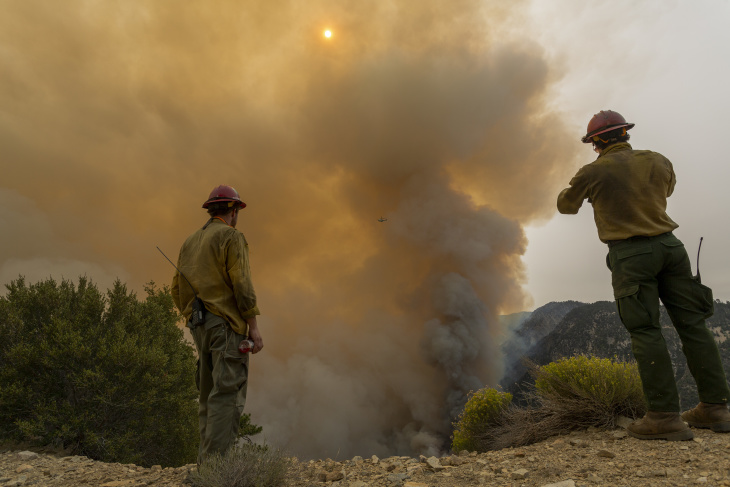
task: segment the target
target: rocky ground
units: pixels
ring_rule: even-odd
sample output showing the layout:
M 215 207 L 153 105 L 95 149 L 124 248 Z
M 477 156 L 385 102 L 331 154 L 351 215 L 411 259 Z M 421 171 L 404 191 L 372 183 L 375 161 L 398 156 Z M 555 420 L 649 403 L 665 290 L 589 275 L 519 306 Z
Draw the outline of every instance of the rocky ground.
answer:
M 524 447 L 478 454 L 473 452 L 439 458 L 427 457 L 355 458 L 343 461 L 327 460 L 300 462 L 293 458 L 288 487 L 396 487 L 537 486 L 545 487 L 594 486 L 730 486 L 730 434 L 723 435 L 704 430 L 695 430 L 695 440 L 686 442 L 642 441 L 628 437 L 623 430 L 608 431 L 589 429 Z M 161 486 L 188 486 L 186 479 L 194 465 L 173 468 L 145 467 L 97 462 L 87 458 L 13 449 L 0 452 L 0 487 L 34 486 L 97 486 L 104 487 Z

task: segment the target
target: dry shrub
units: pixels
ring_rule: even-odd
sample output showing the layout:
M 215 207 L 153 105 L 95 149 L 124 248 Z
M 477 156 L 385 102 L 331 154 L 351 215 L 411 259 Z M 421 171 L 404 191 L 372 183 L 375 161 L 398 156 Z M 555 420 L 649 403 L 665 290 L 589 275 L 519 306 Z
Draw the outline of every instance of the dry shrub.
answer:
M 197 472 L 193 472 L 189 479 L 194 487 L 279 487 L 285 485 L 289 462 L 280 450 L 264 446 L 244 444 L 235 448 L 230 449 L 225 455 L 211 455 L 200 466 Z
M 503 412 L 492 427 L 479 436 L 478 441 L 481 450 L 494 450 L 531 444 L 558 435 L 590 427 L 615 428 L 618 416 L 639 417 L 645 413 L 646 406 L 636 365 L 582 356 L 577 356 L 540 367 L 530 362 L 525 363 L 536 381 L 527 395 L 529 406 L 524 408 L 512 407 Z

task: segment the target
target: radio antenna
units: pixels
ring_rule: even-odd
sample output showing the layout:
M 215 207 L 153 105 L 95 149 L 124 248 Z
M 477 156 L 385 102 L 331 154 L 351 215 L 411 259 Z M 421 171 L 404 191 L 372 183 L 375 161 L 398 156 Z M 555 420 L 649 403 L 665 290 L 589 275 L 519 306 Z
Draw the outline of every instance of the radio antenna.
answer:
M 165 258 L 178 272 L 185 280 L 189 285 L 194 293 L 195 299 L 192 306 L 192 315 L 191 319 L 192 327 L 205 323 L 204 315 L 205 307 L 203 301 L 198 297 L 195 289 L 187 278 L 180 270 L 164 253 L 157 245 L 156 247 L 157 249 Z
M 697 262 L 696 267 L 697 271 L 696 280 L 701 283 L 700 271 L 699 266 L 699 262 L 701 247 L 703 241 L 703 237 L 701 237 L 700 240 L 698 248 L 697 258 Z
M 179 273 L 184 278 L 191 288 L 196 298 L 198 298 L 197 294 L 194 288 L 190 282 L 187 278 L 180 270 L 164 253 L 157 245 L 156 247 L 157 249 L 165 258 Z

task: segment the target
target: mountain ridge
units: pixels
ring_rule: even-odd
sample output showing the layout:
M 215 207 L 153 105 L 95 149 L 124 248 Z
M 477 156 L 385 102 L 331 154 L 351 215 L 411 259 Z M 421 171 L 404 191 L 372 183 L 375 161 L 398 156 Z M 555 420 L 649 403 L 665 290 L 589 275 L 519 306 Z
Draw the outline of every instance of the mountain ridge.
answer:
M 503 376 L 499 383 L 504 390 L 513 394 L 518 403 L 523 400 L 526 387 L 532 382 L 522 361 L 526 359 L 540 365 L 576 355 L 588 355 L 631 362 L 633 358 L 629 334 L 621 322 L 614 301 L 599 301 L 592 303 L 580 303 L 573 300 L 561 303 L 549 303 L 537 309 L 512 332 L 502 345 L 505 363 Z M 681 343 L 665 309 L 660 306 L 660 324 L 672 360 L 675 376 L 679 390 L 682 409 L 689 409 L 698 402 L 696 387 L 681 349 Z M 717 342 L 726 373 L 730 368 L 730 303 L 715 300 L 715 314 L 707 320 L 707 325 Z

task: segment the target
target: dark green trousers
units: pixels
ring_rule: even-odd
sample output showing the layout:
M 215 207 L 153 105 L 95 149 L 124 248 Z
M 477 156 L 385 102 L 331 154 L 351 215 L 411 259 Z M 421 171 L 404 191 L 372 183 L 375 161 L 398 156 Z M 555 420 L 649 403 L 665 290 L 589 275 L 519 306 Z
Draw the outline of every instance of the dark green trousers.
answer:
M 609 245 L 607 264 L 612 273 L 612 284 L 620 318 L 631 336 L 632 350 L 637 363 L 649 409 L 658 412 L 679 412 L 679 398 L 670 358 L 659 322 L 659 299 L 663 303 L 679 336 L 689 369 L 697 385 L 700 401 L 710 403 L 726 403 L 730 393 L 716 342 L 704 322 L 714 311 L 712 291 L 692 277 L 689 258 L 682 242 L 670 233 L 654 237 L 635 237 Z
M 199 421 L 200 441 L 198 459 L 198 465 L 211 453 L 224 454 L 236 441 L 239 429 L 239 423 L 246 401 L 248 366 L 248 354 L 241 354 L 238 350 L 238 345 L 245 337 L 233 331 L 228 323 L 222 318 L 211 313 L 206 313 L 206 324 L 192 329 L 192 334 L 199 356 L 196 380 L 199 391 Z

